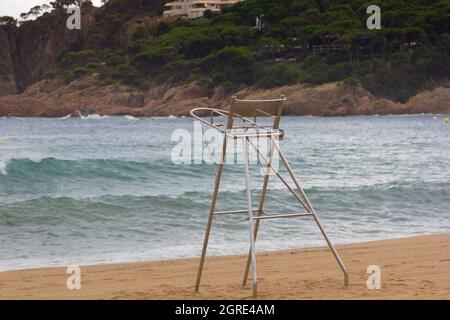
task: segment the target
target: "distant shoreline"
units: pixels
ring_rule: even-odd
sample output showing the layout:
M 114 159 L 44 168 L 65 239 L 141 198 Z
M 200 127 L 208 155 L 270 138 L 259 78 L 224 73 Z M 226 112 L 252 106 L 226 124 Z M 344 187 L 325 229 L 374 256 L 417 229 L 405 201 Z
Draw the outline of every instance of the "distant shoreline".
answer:
M 157 120 L 162 119 L 192 119 L 192 117 L 188 115 L 178 116 L 168 115 L 170 116 L 135 116 L 127 114 L 125 115 L 91 114 L 81 117 L 77 116 L 73 116 L 69 114 L 63 117 L 41 116 L 0 116 L 0 118 L 5 118 L 36 119 L 62 119 L 60 120 L 69 119 L 85 119 L 90 118 L 90 119 L 113 118 L 125 118 L 130 117 L 134 118 L 138 120 L 151 119 Z M 385 117 L 400 116 L 398 117 L 407 116 L 424 116 L 445 117 L 450 116 L 450 113 L 406 113 L 404 114 L 371 114 L 349 115 L 330 116 L 312 115 L 292 115 L 286 114 L 283 116 L 289 117 L 293 117 L 306 118 L 310 117 L 325 118 L 333 118 L 356 117 Z
M 311 248 L 258 254 L 259 289 L 260 299 L 450 299 L 450 247 L 450 233 L 444 233 L 396 239 L 366 242 L 337 246 L 350 271 L 350 288 L 343 288 L 342 275 L 331 254 L 326 248 Z M 67 276 L 65 268 L 43 268 L 0 272 L 0 281 L 2 285 L 0 299 L 251 299 L 251 291 L 249 287 L 241 290 L 240 283 L 245 256 L 208 257 L 206 264 L 204 280 L 199 294 L 193 294 L 193 286 L 199 259 L 187 259 L 89 266 L 81 267 L 81 290 L 67 290 L 66 285 Z M 380 290 L 370 290 L 366 287 L 367 269 L 370 265 L 377 265 L 381 268 L 382 280 Z
M 243 99 L 270 99 L 284 95 L 288 96 L 283 114 L 294 116 L 321 116 L 325 117 L 336 116 L 371 115 L 450 114 L 450 87 L 438 87 L 431 90 L 421 92 L 404 103 L 397 102 L 374 96 L 359 86 L 354 86 L 339 82 L 329 83 L 317 86 L 295 85 L 264 89 L 253 87 L 244 88 L 236 92 L 228 92 L 223 86 L 212 89 L 194 83 L 177 86 L 162 85 L 143 91 L 120 85 L 113 85 L 102 87 L 94 87 L 99 82 L 95 75 L 71 82 L 68 86 L 60 80 L 48 80 L 39 82 L 29 87 L 22 94 L 0 96 L 0 116 L 60 118 L 70 116 L 77 117 L 90 115 L 148 117 L 188 116 L 192 108 L 227 108 L 233 95 Z

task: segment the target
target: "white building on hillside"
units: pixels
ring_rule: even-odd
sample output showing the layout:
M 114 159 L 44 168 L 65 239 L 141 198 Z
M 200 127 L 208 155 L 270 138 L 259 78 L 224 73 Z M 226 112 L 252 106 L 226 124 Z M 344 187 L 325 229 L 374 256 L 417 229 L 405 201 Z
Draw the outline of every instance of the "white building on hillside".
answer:
M 213 12 L 220 12 L 224 7 L 230 6 L 241 0 L 180 0 L 178 1 L 173 1 L 166 3 L 166 9 L 163 14 L 166 16 L 176 16 L 185 17 L 191 19 L 197 18 L 203 16 L 205 11 L 209 10 Z

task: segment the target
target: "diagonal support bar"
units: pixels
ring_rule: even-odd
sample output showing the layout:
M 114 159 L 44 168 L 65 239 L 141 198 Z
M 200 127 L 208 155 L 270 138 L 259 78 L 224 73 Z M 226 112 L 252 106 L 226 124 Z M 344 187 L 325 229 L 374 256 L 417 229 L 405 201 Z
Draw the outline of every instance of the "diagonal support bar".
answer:
M 307 205 L 297 192 L 295 192 L 292 188 L 276 169 L 273 165 L 272 161 L 275 149 L 277 148 L 276 144 L 277 144 L 276 140 L 272 138 L 270 153 L 268 159 L 264 156 L 259 148 L 249 139 L 248 142 L 255 150 L 259 156 L 268 165 L 268 169 L 272 170 L 288 189 L 296 198 L 305 209 L 309 213 L 310 212 Z M 269 178 L 269 174 L 267 174 L 264 179 L 263 188 L 260 203 L 260 210 L 259 215 L 263 212 L 263 208 L 268 186 Z M 244 272 L 244 275 L 242 283 L 242 287 L 245 287 L 247 282 L 249 272 L 250 264 L 250 252 L 249 252 Z M 259 229 L 260 220 L 262 220 L 257 218 L 255 226 L 255 240 Z
M 303 195 L 302 198 L 289 184 L 281 175 L 278 171 L 269 160 L 266 159 L 258 147 L 256 146 L 249 140 L 250 145 L 251 145 L 262 159 L 268 164 L 270 168 L 283 183 L 288 189 L 297 199 L 305 209 L 305 210 L 309 212 L 310 210 L 307 204 L 306 203 L 305 199 L 302 199 Z M 279 153 L 279 148 L 275 147 L 278 151 Z
M 277 145 L 275 147 L 280 155 L 282 161 L 289 173 L 293 181 L 296 186 L 298 191 L 302 196 L 304 198 L 309 210 L 308 211 L 312 213 L 315 221 L 323 236 L 332 252 L 340 267 L 344 275 L 344 285 L 348 288 L 348 271 L 342 259 L 332 243 L 326 232 L 323 227 L 316 213 L 304 191 L 298 182 L 286 158 Z

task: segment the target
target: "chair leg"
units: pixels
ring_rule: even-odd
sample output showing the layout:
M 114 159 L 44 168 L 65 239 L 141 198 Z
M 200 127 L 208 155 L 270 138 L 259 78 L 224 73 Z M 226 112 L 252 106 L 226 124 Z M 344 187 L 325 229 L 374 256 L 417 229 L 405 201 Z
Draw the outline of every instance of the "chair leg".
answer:
M 255 222 L 253 218 L 252 199 L 251 190 L 249 169 L 248 158 L 248 141 L 245 137 L 243 143 L 244 158 L 245 180 L 246 187 L 247 193 L 247 198 L 249 221 L 249 230 L 250 244 L 250 248 L 252 267 L 253 291 L 253 295 L 256 299 L 257 293 L 257 277 L 256 260 L 255 237 L 255 231 L 254 224 Z
M 224 164 L 227 145 L 227 141 L 225 136 L 223 147 L 221 159 L 218 169 L 215 181 L 215 185 L 209 213 L 207 226 L 204 239 L 200 262 L 198 270 L 196 282 L 195 287 L 195 292 L 198 293 L 200 285 L 205 258 L 209 240 L 210 233 L 216 205 L 219 190 L 223 169 Z
M 349 286 L 348 279 L 348 271 L 342 259 L 334 246 L 328 236 L 321 224 L 317 215 L 313 208 L 312 210 L 313 216 L 315 221 L 317 225 L 328 245 L 333 254 L 341 269 L 344 275 L 344 286 L 347 287 Z
M 284 165 L 288 171 L 297 189 L 304 201 L 308 208 L 310 212 L 313 216 L 316 223 L 323 236 L 334 256 L 344 275 L 344 286 L 348 288 L 348 271 L 342 259 L 329 238 L 325 230 L 321 224 L 319 219 L 316 213 L 304 191 L 300 185 L 291 168 L 286 158 L 282 152 L 277 148 L 281 159 Z
M 264 207 L 264 204 L 267 192 L 270 174 L 266 174 L 264 177 L 263 183 L 260 200 L 258 210 L 257 216 L 260 216 Z M 251 250 L 249 249 L 242 283 L 242 287 L 246 287 L 250 267 L 251 261 Z M 254 229 L 254 233 L 255 243 L 259 229 L 260 223 L 260 220 L 256 220 Z M 269 163 L 267 167 L 270 172 L 270 163 L 272 163 L 272 159 L 274 150 L 274 146 L 272 144 L 271 147 L 270 152 L 268 160 L 269 158 Z

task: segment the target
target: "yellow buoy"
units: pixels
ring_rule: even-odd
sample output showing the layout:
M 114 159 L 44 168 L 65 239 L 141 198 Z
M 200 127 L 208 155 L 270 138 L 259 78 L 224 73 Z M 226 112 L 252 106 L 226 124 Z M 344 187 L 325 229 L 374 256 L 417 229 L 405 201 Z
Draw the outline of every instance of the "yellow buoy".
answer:
M 449 123 L 449 119 L 447 118 L 445 118 L 444 121 L 445 124 L 448 124 Z

